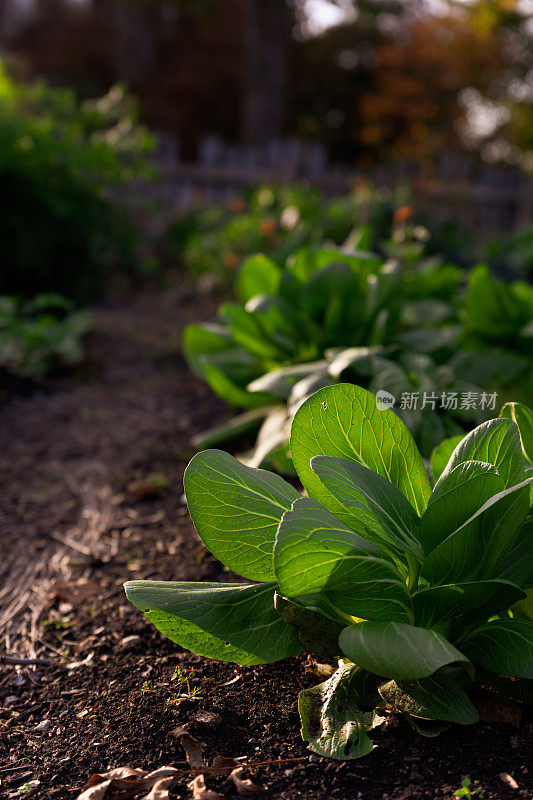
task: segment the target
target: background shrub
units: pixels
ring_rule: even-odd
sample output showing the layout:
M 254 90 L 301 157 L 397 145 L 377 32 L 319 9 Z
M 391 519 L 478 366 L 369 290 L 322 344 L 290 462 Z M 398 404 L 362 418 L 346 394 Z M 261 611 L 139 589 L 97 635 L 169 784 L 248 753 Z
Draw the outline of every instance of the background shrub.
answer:
M 105 97 L 80 103 L 72 91 L 64 89 L 52 89 L 42 82 L 31 85 L 16 84 L 0 64 L 0 240 L 2 244 L 1 288 L 3 292 L 32 296 L 40 292 L 58 291 L 80 303 L 86 302 L 98 292 L 103 278 L 111 266 L 124 266 L 132 262 L 136 238 L 134 226 L 128 219 L 124 205 L 114 198 L 117 187 L 146 172 L 140 157 L 150 149 L 153 141 L 137 123 L 135 105 L 121 87 L 114 87 Z

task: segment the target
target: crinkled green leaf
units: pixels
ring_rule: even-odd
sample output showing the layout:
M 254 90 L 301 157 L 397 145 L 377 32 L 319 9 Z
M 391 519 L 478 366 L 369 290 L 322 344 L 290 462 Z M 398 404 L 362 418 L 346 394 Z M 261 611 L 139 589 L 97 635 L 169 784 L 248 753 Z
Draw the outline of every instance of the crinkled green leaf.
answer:
M 316 502 L 307 498 L 301 498 L 284 515 L 278 529 L 274 551 L 274 563 L 276 576 L 282 595 L 319 608 L 323 597 L 347 615 L 368 619 L 388 619 L 409 620 L 411 598 L 395 566 L 387 559 L 381 549 L 368 540 L 364 539 L 333 516 Z
M 478 664 L 488 670 L 505 676 L 529 679 L 533 679 L 533 620 L 505 618 L 492 620 L 474 630 L 463 643 L 462 647 L 473 663 Z
M 247 665 L 269 663 L 295 655 L 302 649 L 295 629 L 283 621 L 274 608 L 275 584 L 229 584 L 151 581 L 131 581 L 125 584 L 126 597 L 166 636 L 181 646 L 198 654 L 211 658 Z
M 402 491 L 420 516 L 425 509 L 431 490 L 422 459 L 411 435 L 401 420 L 389 409 L 382 411 L 377 409 L 375 396 L 360 387 L 349 384 L 339 384 L 320 390 L 306 401 L 296 413 L 291 432 L 291 450 L 295 467 L 302 482 L 309 495 L 323 504 L 334 514 L 343 512 L 344 508 L 324 486 L 310 466 L 311 457 L 321 455 L 336 456 L 357 462 L 381 475 Z
M 294 488 L 280 477 L 269 472 L 247 467 L 225 452 L 214 450 L 207 450 L 197 454 L 188 465 L 184 477 L 184 486 L 190 513 L 196 528 L 206 547 L 229 568 L 250 580 L 267 581 L 275 579 L 272 556 L 276 531 L 283 514 L 300 495 Z
M 309 743 L 309 747 L 313 752 L 326 757 L 347 760 L 358 758 L 371 752 L 374 746 L 368 735 L 370 731 L 385 720 L 373 711 L 361 711 L 358 685 L 361 679 L 361 671 L 351 663 L 340 666 L 331 678 L 324 682 L 300 693 L 298 706 L 302 724 L 301 734 L 303 739 Z
M 456 663 L 469 667 L 469 659 L 458 650 L 440 634 L 435 631 L 398 622 L 371 621 L 357 624 L 345 628 L 340 635 L 339 643 L 344 654 L 363 669 L 381 676 L 398 680 L 414 680 L 427 677 L 446 665 Z

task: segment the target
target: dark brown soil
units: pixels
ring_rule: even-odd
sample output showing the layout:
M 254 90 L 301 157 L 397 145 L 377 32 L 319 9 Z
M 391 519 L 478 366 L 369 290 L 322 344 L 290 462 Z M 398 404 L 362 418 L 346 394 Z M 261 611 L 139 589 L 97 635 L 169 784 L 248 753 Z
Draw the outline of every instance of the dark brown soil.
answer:
M 0 409 L 0 467 L 2 474 L 0 593 L 0 653 L 49 661 L 35 665 L 4 664 L 0 669 L 0 768 L 2 797 L 75 798 L 92 773 L 126 765 L 151 770 L 168 764 L 184 771 L 171 790 L 171 797 L 193 797 L 186 784 L 195 776 L 188 769 L 184 751 L 171 731 L 183 724 L 203 743 L 208 762 L 217 754 L 246 758 L 246 763 L 276 762 L 255 768 L 252 779 L 267 788 L 262 796 L 287 800 L 316 798 L 413 800 L 435 798 L 451 800 L 465 776 L 471 776 L 473 796 L 488 799 L 533 798 L 533 719 L 526 710 L 504 708 L 512 723 L 490 722 L 464 728 L 455 726 L 434 739 L 422 738 L 405 723 L 392 719 L 376 736 L 377 749 L 362 761 L 339 763 L 311 756 L 300 738 L 296 699 L 300 689 L 319 681 L 306 657 L 256 669 L 205 660 L 180 650 L 159 635 L 125 599 L 121 586 L 127 578 L 214 579 L 227 577 L 218 562 L 206 553 L 194 532 L 182 498 L 181 476 L 192 451 L 191 436 L 227 413 L 209 391 L 187 371 L 178 347 L 183 323 L 210 314 L 213 303 L 194 301 L 185 290 L 140 296 L 97 309 L 97 331 L 91 349 L 102 369 L 85 383 L 62 380 L 46 388 L 50 393 L 14 399 Z M 237 797 L 235 788 L 220 778 L 207 783 L 227 797 Z M 19 795 L 18 788 L 35 779 L 41 782 L 32 792 Z M 519 788 L 511 788 L 499 774 L 513 777 Z M 159 488 L 164 477 L 169 487 Z

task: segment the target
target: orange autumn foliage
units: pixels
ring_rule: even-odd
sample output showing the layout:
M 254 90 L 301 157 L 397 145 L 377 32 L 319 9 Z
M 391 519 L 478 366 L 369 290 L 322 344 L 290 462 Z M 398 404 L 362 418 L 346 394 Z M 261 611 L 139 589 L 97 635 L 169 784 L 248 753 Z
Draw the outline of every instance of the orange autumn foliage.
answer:
M 425 159 L 443 147 L 459 143 L 455 124 L 463 113 L 458 98 L 460 90 L 471 85 L 485 90 L 503 69 L 501 44 L 497 36 L 467 25 L 459 18 L 443 18 L 427 17 L 414 24 L 408 39 L 401 41 L 390 40 L 378 47 L 378 65 L 374 72 L 372 90 L 363 94 L 360 101 L 362 125 L 360 133 L 363 144 L 370 148 L 392 149 L 398 155 Z

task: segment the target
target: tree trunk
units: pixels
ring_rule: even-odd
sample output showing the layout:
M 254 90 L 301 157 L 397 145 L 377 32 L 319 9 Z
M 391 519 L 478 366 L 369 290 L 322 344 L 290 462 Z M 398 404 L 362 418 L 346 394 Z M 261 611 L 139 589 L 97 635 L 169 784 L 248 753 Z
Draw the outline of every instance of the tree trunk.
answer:
M 287 96 L 288 47 L 290 39 L 291 14 L 285 0 L 244 0 L 245 12 L 244 16 L 245 34 L 245 71 L 243 113 L 243 139 L 250 144 L 260 144 L 282 135 L 284 124 Z

